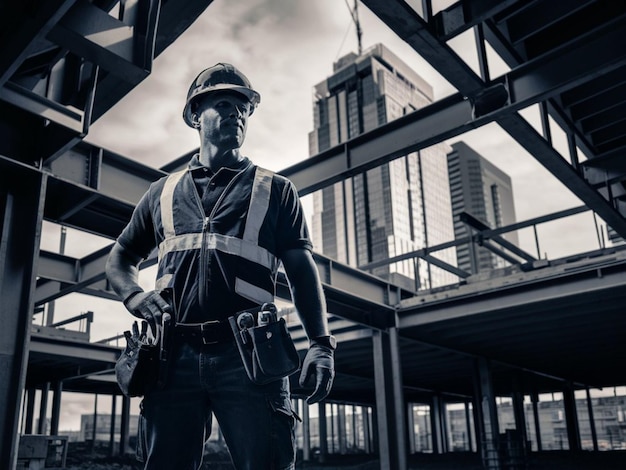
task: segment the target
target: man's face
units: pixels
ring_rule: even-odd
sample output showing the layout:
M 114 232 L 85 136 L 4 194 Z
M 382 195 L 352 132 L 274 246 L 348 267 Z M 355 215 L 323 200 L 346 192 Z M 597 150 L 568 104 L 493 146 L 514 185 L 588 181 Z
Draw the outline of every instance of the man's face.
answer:
M 207 94 L 200 102 L 197 113 L 199 118 L 201 138 L 218 147 L 231 148 L 239 148 L 244 142 L 247 126 L 247 120 L 251 110 L 251 105 L 245 96 L 239 93 L 226 91 Z

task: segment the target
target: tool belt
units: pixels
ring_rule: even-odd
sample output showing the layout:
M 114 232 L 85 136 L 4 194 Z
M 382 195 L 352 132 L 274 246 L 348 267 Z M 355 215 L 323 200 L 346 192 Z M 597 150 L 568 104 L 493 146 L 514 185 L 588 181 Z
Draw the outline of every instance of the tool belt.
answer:
M 300 367 L 300 359 L 286 325 L 284 318 L 277 319 L 275 305 L 267 303 L 263 305 L 257 321 L 250 312 L 241 312 L 228 320 L 246 372 L 252 382 L 258 384 L 264 384 L 284 378 L 298 371 Z M 273 309 L 271 313 L 265 307 Z
M 179 323 L 175 325 L 173 333 L 174 337 L 181 338 L 194 343 L 200 343 L 204 345 L 208 345 L 233 341 L 233 335 L 230 326 L 227 321 L 209 321 L 202 323 Z

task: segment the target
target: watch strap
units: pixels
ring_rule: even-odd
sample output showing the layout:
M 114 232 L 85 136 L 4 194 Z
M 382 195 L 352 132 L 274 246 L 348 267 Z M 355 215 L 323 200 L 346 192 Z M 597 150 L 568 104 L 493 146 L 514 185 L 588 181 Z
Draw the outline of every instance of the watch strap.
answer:
M 332 350 L 335 350 L 337 346 L 337 342 L 335 336 L 331 335 L 325 335 L 317 337 L 311 339 L 310 344 L 317 344 L 326 347 Z

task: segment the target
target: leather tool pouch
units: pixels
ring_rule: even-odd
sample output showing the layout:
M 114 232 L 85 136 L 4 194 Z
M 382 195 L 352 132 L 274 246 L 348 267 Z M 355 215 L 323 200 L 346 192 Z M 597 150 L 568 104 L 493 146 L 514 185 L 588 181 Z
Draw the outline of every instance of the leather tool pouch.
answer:
M 115 367 L 115 373 L 118 384 L 123 394 L 129 397 L 143 396 L 150 388 L 164 386 L 167 374 L 167 355 L 169 351 L 169 339 L 171 315 L 163 314 L 163 322 L 157 329 L 156 338 L 148 335 L 148 325 L 147 321 L 141 321 L 141 332 L 137 320 L 132 324 L 132 331 L 124 331 L 127 343 L 126 347 L 117 360 Z M 173 295 L 170 289 L 165 289 L 160 293 L 167 302 L 173 306 Z
M 121 354 L 115 365 L 115 373 L 118 384 L 123 394 L 129 397 L 143 396 L 145 392 L 156 384 L 158 376 L 159 358 L 159 352 L 160 348 L 158 343 L 151 343 L 147 338 L 146 334 L 148 326 L 146 322 L 142 322 L 142 329 L 140 333 L 137 322 L 134 322 L 132 327 L 133 333 L 129 331 L 124 332 L 127 341 L 127 345 L 125 349 Z
M 283 318 L 265 325 L 247 328 L 240 330 L 237 325 L 236 317 L 230 317 L 229 320 L 245 370 L 251 381 L 257 384 L 265 384 L 288 376 L 298 371 L 300 367 L 300 359 Z

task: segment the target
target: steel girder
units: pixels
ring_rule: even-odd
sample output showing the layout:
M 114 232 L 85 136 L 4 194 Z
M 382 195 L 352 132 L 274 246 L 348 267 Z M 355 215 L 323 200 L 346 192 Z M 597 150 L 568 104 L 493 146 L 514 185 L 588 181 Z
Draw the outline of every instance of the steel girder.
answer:
M 26 166 L 14 162 L 0 171 L 0 295 L 2 299 L 0 314 L 3 324 L 0 330 L 0 432 L 2 439 L 0 450 L 0 461 L 5 465 L 10 465 L 16 461 L 17 447 L 17 433 L 20 411 L 21 394 L 25 383 L 32 315 L 32 297 L 36 274 L 36 261 L 40 242 L 44 195 L 46 179 L 44 175 Z
M 535 131 L 516 111 L 532 104 L 553 98 L 586 82 L 620 69 L 626 62 L 626 51 L 614 45 L 626 43 L 626 30 L 623 18 L 603 26 L 601 31 L 573 41 L 565 48 L 556 48 L 521 65 L 495 82 L 487 83 L 472 71 L 442 40 L 449 34 L 443 31 L 442 37 L 437 37 L 434 29 L 403 1 L 363 0 L 364 4 L 410 45 L 470 101 L 474 100 L 496 83 L 503 84 L 507 89 L 510 104 L 488 114 L 506 131 L 525 148 L 557 178 L 562 182 L 621 235 L 626 237 L 626 222 L 621 201 L 606 198 L 589 184 L 575 166 L 567 163 L 546 138 Z M 457 33 L 475 23 L 480 14 L 462 27 L 456 26 Z M 482 19 L 489 11 L 489 2 L 483 2 Z M 461 2 L 464 8 L 469 2 Z
M 609 255 L 608 262 L 590 260 L 578 267 L 573 261 L 564 266 L 556 266 L 537 271 L 531 276 L 526 276 L 524 280 L 513 282 L 492 283 L 490 292 L 500 291 L 503 293 L 495 296 L 476 296 L 477 286 L 460 287 L 446 292 L 445 298 L 437 295 L 427 295 L 405 300 L 399 305 L 399 328 L 405 328 L 418 326 L 432 322 L 483 314 L 487 312 L 502 311 L 518 306 L 536 302 L 555 301 L 580 295 L 590 295 L 597 291 L 619 289 L 626 286 L 626 273 L 615 268 L 615 256 Z M 443 309 L 432 307 L 441 303 L 449 304 Z M 626 261 L 622 259 L 618 265 L 626 266 Z M 534 286 L 531 290 L 519 289 Z
M 611 252 L 606 250 L 578 259 L 570 259 L 547 264 L 534 270 L 524 272 L 501 270 L 470 284 L 405 300 L 398 307 L 398 327 L 405 337 L 430 344 L 434 347 L 447 348 L 478 357 L 487 357 L 495 363 L 564 382 L 571 381 L 578 387 L 601 387 L 613 385 L 620 380 L 614 365 L 626 360 L 626 353 L 620 333 L 626 325 L 626 319 L 622 313 L 623 295 L 626 279 L 624 272 L 626 257 L 624 249 Z
M 579 66 L 571 65 L 577 55 L 590 55 L 597 48 L 601 48 L 601 43 L 581 43 L 570 53 L 523 65 L 498 80 L 498 84 L 504 86 L 508 91 L 510 103 L 479 118 L 472 118 L 472 100 L 466 98 L 466 93 L 458 93 L 303 161 L 279 172 L 291 179 L 303 195 L 326 186 L 410 152 L 424 148 L 495 120 L 515 137 L 541 162 L 609 223 L 616 229 L 626 223 L 621 215 L 614 210 L 603 196 L 584 180 L 578 172 L 573 168 L 522 118 L 514 112 L 528 106 L 571 86 L 588 77 L 601 72 L 604 67 L 613 67 L 626 60 L 626 54 L 620 55 L 618 60 L 608 53 L 604 56 L 598 55 L 592 64 L 588 62 Z M 137 188 L 145 188 L 157 176 L 156 172 L 129 160 L 124 165 L 122 157 L 116 156 L 116 164 L 126 166 L 131 174 L 118 173 L 114 176 L 123 182 L 126 177 L 139 178 L 135 181 Z M 64 158 L 64 164 L 55 166 L 55 172 L 61 170 L 71 157 L 110 153 L 83 143 L 59 158 Z M 467 74 L 474 79 L 456 80 L 475 93 L 480 79 L 462 65 L 452 67 L 448 65 L 451 74 Z M 618 30 L 598 41 L 614 41 L 622 32 Z M 539 78 L 548 75 L 552 77 L 551 83 L 543 82 Z M 118 190 L 133 186 L 118 184 Z M 442 45 L 450 56 L 456 57 Z
M 45 219 L 113 239 L 117 237 L 129 219 L 134 207 L 151 183 L 166 175 L 167 173 L 86 143 L 82 142 L 46 166 L 44 171 L 54 174 L 47 192 L 47 202 L 45 210 Z
M 154 56 L 157 57 L 179 37 L 200 15 L 214 0 L 162 0 L 154 42 Z M 96 98 L 93 111 L 93 120 L 97 120 L 137 85 L 120 79 L 115 74 L 109 74 L 105 77 L 102 77 L 98 84 Z
M 329 312 L 373 328 L 384 329 L 394 324 L 394 305 L 415 294 L 381 279 L 318 254 L 314 254 L 314 260 L 321 277 L 327 300 Z M 104 271 L 105 262 L 111 247 L 109 246 L 80 259 L 44 251 L 39 254 L 38 279 L 34 295 L 35 306 L 44 304 L 74 292 L 79 292 L 109 299 L 118 299 L 117 295 L 109 288 Z M 278 294 L 281 298 L 290 299 L 288 282 L 281 272 L 279 276 Z M 141 269 L 156 264 L 156 257 L 151 257 L 142 264 Z
M 167 47 L 205 10 L 212 0 L 136 0 L 121 2 L 110 0 L 89 1 L 83 0 L 51 0 L 36 8 L 27 2 L 7 2 L 2 9 L 0 40 L 5 44 L 0 54 L 0 110 L 4 118 L 0 121 L 0 154 L 31 164 L 48 163 L 70 149 L 87 134 L 90 123 L 101 116 L 139 83 L 151 72 L 153 58 Z

